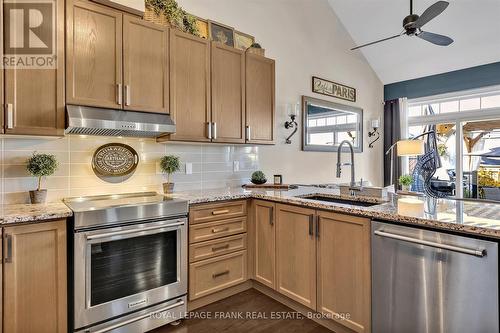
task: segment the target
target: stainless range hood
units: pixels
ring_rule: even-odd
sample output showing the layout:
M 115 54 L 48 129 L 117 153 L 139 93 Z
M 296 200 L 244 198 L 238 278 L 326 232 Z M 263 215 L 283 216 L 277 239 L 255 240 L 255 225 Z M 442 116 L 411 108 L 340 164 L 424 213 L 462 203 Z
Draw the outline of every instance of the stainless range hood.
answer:
M 175 133 L 175 125 L 171 118 L 168 114 L 151 113 L 100 108 L 71 105 L 66 105 L 66 123 L 67 127 L 65 131 L 66 134 L 94 135 L 107 136 L 147 137 L 152 138 L 171 133 Z

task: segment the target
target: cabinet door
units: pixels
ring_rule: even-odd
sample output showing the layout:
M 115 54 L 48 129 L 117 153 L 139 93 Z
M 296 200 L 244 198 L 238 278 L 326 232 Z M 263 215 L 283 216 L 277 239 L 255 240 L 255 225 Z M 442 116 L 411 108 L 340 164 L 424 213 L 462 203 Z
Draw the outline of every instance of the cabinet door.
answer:
M 154 24 L 129 16 L 124 16 L 123 30 L 124 66 L 124 109 L 128 109 L 138 111 L 143 111 L 164 113 L 168 112 L 168 52 L 167 48 L 168 38 L 168 28 Z
M 199 141 L 203 142 L 210 141 L 209 136 L 208 126 L 211 121 L 210 114 L 210 46 L 209 41 L 184 33 L 171 28 L 170 35 L 170 112 L 172 118 L 176 124 L 176 133 L 171 135 L 169 139 L 181 141 Z
M 363 218 L 326 212 L 319 212 L 318 263 L 318 310 L 339 323 L 356 332 L 370 332 L 370 311 L 371 298 L 370 284 L 371 280 L 370 273 L 370 220 Z M 346 314 L 350 316 L 346 319 L 339 319 Z
M 4 227 L 4 286 L 4 332 L 12 333 L 19 332 L 58 333 L 67 332 L 66 249 L 66 220 L 8 227 Z
M 121 108 L 122 104 L 122 13 L 99 5 L 93 4 L 89 2 L 77 1 L 73 5 L 69 4 L 67 12 L 67 45 L 66 54 L 67 68 L 66 87 L 67 103 L 72 104 L 111 108 Z
M 212 42 L 211 53 L 211 71 L 212 93 L 212 106 L 213 138 L 213 142 L 239 143 L 245 143 L 245 133 L 244 129 L 245 123 L 245 107 L 244 96 L 245 92 L 244 88 L 245 84 L 245 52 L 216 42 Z
M 274 60 L 252 54 L 246 54 L 246 126 L 248 127 L 246 141 L 250 143 L 267 144 L 274 144 L 275 136 L 275 64 Z
M 5 113 L 5 133 L 25 135 L 42 135 L 57 136 L 64 135 L 64 114 L 65 110 L 64 91 L 64 1 L 58 1 L 56 9 L 58 19 L 56 23 L 56 52 L 57 57 L 55 69 L 4 69 Z M 37 34 L 52 34 L 52 31 L 41 31 Z
M 255 234 L 255 280 L 271 288 L 275 289 L 275 266 L 276 261 L 275 222 L 275 204 L 267 201 L 254 200 L 253 205 L 254 210 L 253 214 L 254 218 Z
M 313 210 L 299 207 L 277 204 L 276 221 L 276 245 L 277 249 L 276 253 L 277 273 L 277 291 L 294 300 L 314 310 L 316 309 L 316 241 L 314 233 L 314 227 L 315 211 Z

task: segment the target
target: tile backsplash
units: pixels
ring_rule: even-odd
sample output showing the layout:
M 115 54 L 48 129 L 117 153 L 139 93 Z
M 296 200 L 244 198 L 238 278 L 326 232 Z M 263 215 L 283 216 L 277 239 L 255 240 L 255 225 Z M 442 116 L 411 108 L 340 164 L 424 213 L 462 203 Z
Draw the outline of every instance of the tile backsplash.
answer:
M 171 143 L 164 144 L 156 143 L 154 139 L 101 137 L 89 136 L 66 136 L 62 138 L 24 138 L 5 136 L 0 138 L 0 204 L 29 203 L 28 191 L 36 188 L 36 179 L 27 174 L 25 166 L 27 158 L 34 152 L 54 154 L 60 164 L 55 174 L 43 180 L 43 187 L 48 189 L 48 201 L 57 201 L 64 197 L 146 191 L 162 191 L 162 184 L 167 178 L 159 170 L 159 158 L 167 153 L 181 157 L 181 171 L 173 175 L 176 191 L 195 190 L 233 186 L 238 186 L 248 181 L 252 172 L 259 168 L 258 147 L 248 146 Z M 101 145 L 112 142 L 119 142 L 132 146 L 139 154 L 140 162 L 133 176 L 121 183 L 108 183 L 95 176 L 91 166 L 93 152 Z M 186 174 L 185 163 L 192 163 L 192 174 Z M 239 170 L 234 169 L 236 163 Z

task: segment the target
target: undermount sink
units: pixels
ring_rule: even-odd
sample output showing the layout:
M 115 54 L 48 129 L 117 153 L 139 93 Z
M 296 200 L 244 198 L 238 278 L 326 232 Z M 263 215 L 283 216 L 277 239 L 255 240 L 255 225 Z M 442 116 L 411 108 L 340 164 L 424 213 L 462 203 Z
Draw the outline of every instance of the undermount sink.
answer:
M 381 204 L 380 202 L 369 202 L 365 201 L 353 200 L 339 198 L 328 196 L 317 195 L 313 195 L 311 196 L 302 196 L 301 198 L 312 200 L 328 202 L 344 204 L 357 206 L 368 207 L 369 207 Z

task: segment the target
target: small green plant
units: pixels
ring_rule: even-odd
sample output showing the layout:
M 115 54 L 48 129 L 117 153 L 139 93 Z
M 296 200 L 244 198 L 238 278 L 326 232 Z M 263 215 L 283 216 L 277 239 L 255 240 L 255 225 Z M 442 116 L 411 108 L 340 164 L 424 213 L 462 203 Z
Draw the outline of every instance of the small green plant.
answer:
M 33 176 L 38 178 L 38 182 L 37 191 L 41 191 L 41 183 L 42 177 L 49 176 L 55 173 L 57 169 L 58 165 L 56 157 L 54 155 L 46 154 L 40 154 L 35 152 L 27 161 L 27 165 L 26 168 L 29 174 Z
M 177 156 L 171 155 L 167 155 L 163 157 L 162 157 L 160 161 L 160 168 L 163 173 L 167 174 L 167 183 L 170 183 L 170 178 L 171 174 L 180 170 L 180 158 Z
M 262 171 L 256 171 L 252 173 L 251 178 L 251 182 L 255 184 L 263 184 L 267 182 L 267 179 L 265 175 Z
M 413 181 L 413 177 L 411 175 L 407 174 L 405 175 L 401 175 L 399 178 L 399 183 L 404 186 L 408 186 L 412 185 Z

